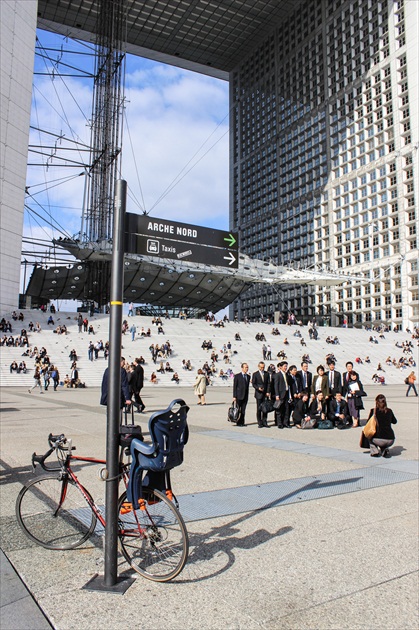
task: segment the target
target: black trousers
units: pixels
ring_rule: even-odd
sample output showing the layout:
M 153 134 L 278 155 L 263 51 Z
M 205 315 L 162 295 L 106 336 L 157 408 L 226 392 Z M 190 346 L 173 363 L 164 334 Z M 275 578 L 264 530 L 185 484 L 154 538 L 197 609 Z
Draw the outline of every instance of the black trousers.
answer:
M 351 428 L 353 425 L 353 421 L 351 416 L 347 415 L 344 419 L 339 418 L 335 418 L 334 422 L 336 427 L 336 428 L 341 429 Z
M 240 425 L 244 425 L 245 423 L 245 416 L 248 399 L 242 400 L 237 399 L 236 401 L 240 413 L 238 422 L 235 424 Z
M 275 421 L 277 426 L 289 426 L 290 422 L 291 406 L 288 400 L 284 400 L 279 408 L 280 409 L 275 410 Z
M 136 405 L 140 407 L 145 407 L 145 406 L 141 398 L 140 393 L 141 389 L 140 391 L 134 392 L 134 397 Z
M 257 418 L 258 426 L 267 426 L 267 414 L 264 414 L 261 409 L 261 406 L 264 400 L 264 398 L 260 399 L 256 399 L 257 409 Z

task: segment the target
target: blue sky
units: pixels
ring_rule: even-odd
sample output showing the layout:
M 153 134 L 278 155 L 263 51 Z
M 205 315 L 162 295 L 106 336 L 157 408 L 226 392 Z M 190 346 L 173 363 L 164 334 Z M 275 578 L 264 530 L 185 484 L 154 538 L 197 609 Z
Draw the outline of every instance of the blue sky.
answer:
M 151 216 L 222 229 L 228 229 L 228 83 L 202 75 L 129 55 L 126 67 L 126 106 L 124 122 L 122 177 L 127 180 L 129 189 L 127 207 L 129 212 L 150 212 Z M 35 76 L 32 107 L 32 125 L 63 136 L 53 153 L 79 159 L 79 155 L 62 149 L 73 146 L 67 140 L 79 140 L 89 146 L 92 91 L 91 79 Z M 28 166 L 27 180 L 29 190 L 28 205 L 42 216 L 54 218 L 66 233 L 75 234 L 80 229 L 84 184 L 84 175 L 81 168 L 65 168 L 52 165 L 61 162 L 55 157 L 50 158 L 47 169 L 45 160 L 30 152 L 28 162 L 43 162 L 44 166 Z M 58 230 L 52 230 L 44 220 L 26 211 L 24 234 L 39 238 L 61 235 Z M 44 31 L 38 31 L 38 37 L 43 47 L 89 52 L 87 47 Z M 65 54 L 62 59 L 88 71 L 92 71 L 93 61 L 90 57 Z M 31 134 L 31 144 L 54 146 L 55 138 L 33 130 Z M 44 71 L 54 64 L 36 57 L 34 69 Z M 60 57 L 60 52 L 48 52 L 53 59 Z

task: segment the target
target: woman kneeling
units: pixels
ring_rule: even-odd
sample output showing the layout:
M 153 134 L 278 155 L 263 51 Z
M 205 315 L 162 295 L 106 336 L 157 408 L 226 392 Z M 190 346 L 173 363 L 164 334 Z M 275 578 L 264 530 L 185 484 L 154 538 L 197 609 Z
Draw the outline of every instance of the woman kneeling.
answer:
M 392 410 L 388 408 L 385 396 L 381 394 L 375 398 L 375 409 L 371 409 L 369 415 L 368 420 L 375 413 L 377 424 L 376 432 L 373 438 L 369 440 L 370 448 L 370 455 L 373 457 L 378 457 L 382 456 L 387 458 L 391 457 L 389 449 L 394 443 L 395 439 L 395 435 L 391 425 L 397 423 L 397 420 Z

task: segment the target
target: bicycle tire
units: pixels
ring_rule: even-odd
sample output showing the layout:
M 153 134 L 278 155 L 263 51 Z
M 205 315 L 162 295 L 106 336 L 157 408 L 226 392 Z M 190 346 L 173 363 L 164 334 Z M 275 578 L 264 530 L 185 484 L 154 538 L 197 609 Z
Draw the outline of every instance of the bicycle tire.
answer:
M 48 476 L 38 477 L 28 482 L 20 491 L 16 503 L 16 514 L 17 520 L 22 529 L 29 539 L 47 549 L 56 550 L 67 550 L 76 548 L 85 542 L 91 535 L 95 528 L 97 519 L 77 485 L 70 479 L 63 480 L 56 476 Z M 64 483 L 66 484 L 64 501 L 58 512 L 57 511 Z
M 188 535 L 184 521 L 178 509 L 163 493 L 157 490 L 149 490 L 145 508 L 125 513 L 121 512 L 122 506 L 126 501 L 126 492 L 120 497 L 118 506 L 119 528 L 119 541 L 123 556 L 133 569 L 147 579 L 157 582 L 164 582 L 169 581 L 178 575 L 182 570 L 187 560 L 189 548 L 189 542 Z M 139 523 L 142 531 L 139 531 Z

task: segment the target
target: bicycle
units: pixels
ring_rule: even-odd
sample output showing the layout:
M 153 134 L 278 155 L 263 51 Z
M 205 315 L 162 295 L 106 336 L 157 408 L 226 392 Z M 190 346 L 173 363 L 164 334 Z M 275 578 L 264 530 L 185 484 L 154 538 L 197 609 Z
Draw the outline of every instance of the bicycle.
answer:
M 98 521 L 105 529 L 106 523 L 105 518 L 89 492 L 80 482 L 72 467 L 72 462 L 83 462 L 107 465 L 105 460 L 74 455 L 72 441 L 63 435 L 49 435 L 48 440 L 50 448 L 43 456 L 32 454 L 33 471 L 38 463 L 48 474 L 31 479 L 20 491 L 16 503 L 16 516 L 20 526 L 29 539 L 47 549 L 56 550 L 68 550 L 77 548 L 89 539 L 94 532 Z M 181 572 L 187 560 L 189 545 L 187 530 L 178 508 L 178 503 L 170 488 L 170 476 L 166 492 L 150 487 L 144 488 L 134 504 L 127 500 L 131 464 L 123 462 L 124 448 L 120 450 L 119 475 L 126 487 L 118 502 L 118 535 L 120 548 L 125 559 L 133 569 L 147 579 L 158 582 L 170 581 Z M 55 450 L 59 467 L 48 467 L 45 462 Z M 151 454 L 151 445 L 144 445 Z M 135 454 L 135 445 L 131 450 Z M 102 478 L 107 479 L 102 471 Z

